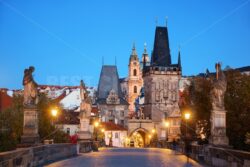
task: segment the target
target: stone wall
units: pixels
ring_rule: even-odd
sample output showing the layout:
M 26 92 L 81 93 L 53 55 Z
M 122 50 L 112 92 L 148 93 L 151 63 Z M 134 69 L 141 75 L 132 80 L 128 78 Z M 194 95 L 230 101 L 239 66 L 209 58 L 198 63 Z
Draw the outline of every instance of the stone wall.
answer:
M 228 148 L 222 148 L 206 145 L 192 145 L 192 148 L 190 156 L 194 159 L 200 162 L 203 162 L 209 165 L 216 167 L 249 167 L 250 165 L 250 152 L 243 151 L 230 149 Z
M 53 144 L 51 145 L 45 145 L 28 148 L 24 148 L 15 150 L 14 151 L 4 152 L 0 153 L 0 166 L 3 167 L 8 167 L 35 166 L 42 166 L 46 164 L 66 158 L 72 157 L 77 155 L 77 148 L 76 144 Z

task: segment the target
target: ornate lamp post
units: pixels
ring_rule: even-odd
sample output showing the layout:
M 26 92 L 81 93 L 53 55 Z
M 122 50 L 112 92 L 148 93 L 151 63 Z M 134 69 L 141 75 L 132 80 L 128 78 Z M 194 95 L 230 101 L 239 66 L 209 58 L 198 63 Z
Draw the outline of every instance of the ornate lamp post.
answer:
M 165 121 L 166 133 L 166 142 L 168 142 L 168 134 L 169 126 L 169 122 L 167 121 Z
M 152 135 L 148 135 L 149 141 L 150 146 L 151 144 Z
M 184 114 L 185 118 L 185 127 L 186 125 L 185 135 L 187 138 L 187 122 L 190 118 L 190 112 L 189 114 L 188 112 Z
M 97 137 L 98 133 L 97 131 L 98 131 L 97 127 L 98 129 L 99 123 L 97 120 L 94 124 L 95 130 L 94 128 L 95 132 L 95 136 L 96 134 L 95 139 L 96 142 L 98 137 L 98 135 Z
M 185 141 L 186 139 L 185 145 L 186 149 L 187 161 L 187 165 L 189 163 L 188 150 L 188 141 L 187 137 L 188 139 L 187 132 L 187 121 L 190 119 L 191 115 L 189 112 L 187 112 L 184 114 L 185 120 L 185 126 L 186 126 L 185 130 L 186 128 L 185 133 Z
M 56 118 L 58 114 L 58 109 L 57 108 L 53 108 L 51 111 L 52 119 L 52 126 L 54 126 L 54 123 Z

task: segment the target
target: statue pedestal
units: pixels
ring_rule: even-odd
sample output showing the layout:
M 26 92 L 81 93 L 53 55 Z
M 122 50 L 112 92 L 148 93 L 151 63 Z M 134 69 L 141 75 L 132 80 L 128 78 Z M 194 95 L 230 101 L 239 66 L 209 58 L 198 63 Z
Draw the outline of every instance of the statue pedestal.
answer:
M 211 132 L 210 141 L 209 139 L 210 144 L 221 146 L 228 146 L 229 142 L 228 137 L 226 135 L 226 112 L 225 110 L 221 110 L 217 109 L 218 110 L 213 110 L 211 114 Z
M 87 118 L 80 118 L 80 131 L 78 133 L 78 139 L 83 140 L 90 140 L 91 138 L 91 134 L 89 128 L 89 124 L 90 120 Z
M 25 107 L 24 110 L 24 114 L 23 131 L 23 135 L 21 137 L 21 144 L 25 145 L 29 145 L 38 144 L 39 142 L 38 125 L 38 117 L 37 108 L 35 107 Z
M 92 137 L 89 129 L 89 124 L 90 120 L 87 118 L 80 118 L 80 131 L 77 133 L 78 137 L 79 152 L 82 153 L 88 152 L 91 151 L 92 147 L 91 149 L 91 141 Z

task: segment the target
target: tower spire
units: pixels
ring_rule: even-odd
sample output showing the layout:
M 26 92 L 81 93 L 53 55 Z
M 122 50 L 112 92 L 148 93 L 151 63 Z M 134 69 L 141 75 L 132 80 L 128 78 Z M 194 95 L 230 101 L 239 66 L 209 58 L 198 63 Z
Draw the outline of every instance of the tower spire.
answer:
M 178 58 L 178 66 L 181 71 L 182 66 L 181 65 L 181 56 L 180 51 L 180 47 L 179 45 Z
M 169 45 L 168 32 L 168 31 L 167 27 L 156 27 L 155 34 L 154 46 L 153 51 L 151 58 L 151 65 L 156 66 L 162 66 L 166 67 L 171 65 L 171 57 Z
M 144 54 L 147 54 L 147 43 L 145 41 L 144 46 Z
M 130 56 L 130 61 L 135 60 L 139 61 L 138 60 L 138 58 L 135 45 L 135 42 L 133 43 L 132 52 Z
M 132 54 L 130 55 L 137 55 L 136 51 L 135 42 L 133 42 Z

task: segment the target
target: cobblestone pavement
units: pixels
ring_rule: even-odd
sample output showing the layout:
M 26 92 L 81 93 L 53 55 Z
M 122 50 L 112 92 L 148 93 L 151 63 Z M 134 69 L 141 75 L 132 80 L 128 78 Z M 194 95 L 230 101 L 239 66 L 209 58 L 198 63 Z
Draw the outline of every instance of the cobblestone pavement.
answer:
M 100 149 L 100 152 L 95 152 L 82 154 L 76 157 L 57 162 L 48 165 L 48 167 L 76 167 L 80 166 L 85 167 L 179 167 L 190 166 L 188 167 L 194 166 L 196 167 L 203 166 L 190 159 L 187 165 L 187 157 L 181 154 L 173 152 L 173 151 L 168 149 L 146 148 L 139 149 L 133 148 L 115 148 L 109 149 Z

